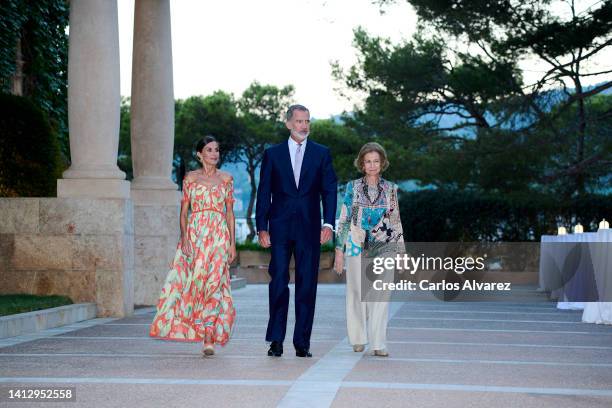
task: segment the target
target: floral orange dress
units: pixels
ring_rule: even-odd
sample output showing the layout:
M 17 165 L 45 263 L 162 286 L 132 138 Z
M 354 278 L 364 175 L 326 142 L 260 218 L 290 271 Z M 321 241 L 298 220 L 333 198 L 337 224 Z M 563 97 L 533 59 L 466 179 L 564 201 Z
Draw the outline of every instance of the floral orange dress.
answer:
M 186 232 L 192 248 L 190 257 L 183 253 L 179 242 L 174 260 L 163 287 L 157 305 L 157 312 L 150 327 L 150 337 L 168 340 L 200 342 L 207 338 L 220 345 L 225 345 L 229 340 L 235 319 L 235 311 L 232 299 L 230 285 L 229 262 L 230 235 L 225 215 L 227 206 L 233 205 L 233 183 L 231 179 L 214 186 L 208 186 L 194 182 L 183 181 L 183 202 L 189 201 L 191 210 Z

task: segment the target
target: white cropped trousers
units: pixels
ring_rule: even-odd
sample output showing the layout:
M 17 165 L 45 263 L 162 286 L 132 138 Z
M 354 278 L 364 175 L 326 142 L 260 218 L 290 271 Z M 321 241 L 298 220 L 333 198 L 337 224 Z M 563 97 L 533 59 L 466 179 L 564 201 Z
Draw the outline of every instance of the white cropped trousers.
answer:
M 368 344 L 370 350 L 382 350 L 386 348 L 386 333 L 387 329 L 389 305 L 388 301 L 380 302 L 361 302 L 361 256 L 357 256 L 345 256 L 346 262 L 346 310 L 348 338 L 351 345 L 364 345 Z

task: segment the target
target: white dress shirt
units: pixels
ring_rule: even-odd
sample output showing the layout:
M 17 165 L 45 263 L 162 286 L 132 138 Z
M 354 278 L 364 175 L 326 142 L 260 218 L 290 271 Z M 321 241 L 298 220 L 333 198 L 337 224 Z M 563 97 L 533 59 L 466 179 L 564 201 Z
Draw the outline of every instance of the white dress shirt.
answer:
M 291 165 L 294 172 L 295 172 L 295 159 L 296 153 L 298 146 L 298 144 L 293 138 L 289 137 L 288 141 L 288 145 L 289 149 Z M 307 142 L 308 138 L 307 137 L 301 142 L 302 148 L 302 161 L 301 165 L 302 167 L 304 160 L 304 156 Z M 328 226 L 333 232 L 333 226 L 327 223 L 323 223 L 323 227 Z M 301 166 L 299 172 L 301 176 L 301 168 Z

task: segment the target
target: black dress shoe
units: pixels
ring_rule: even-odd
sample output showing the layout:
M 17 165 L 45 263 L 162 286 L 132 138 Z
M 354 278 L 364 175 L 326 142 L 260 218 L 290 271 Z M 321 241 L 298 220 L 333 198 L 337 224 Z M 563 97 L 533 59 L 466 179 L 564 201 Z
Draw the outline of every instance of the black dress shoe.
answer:
M 296 356 L 299 357 L 308 357 L 308 358 L 312 357 L 312 355 L 309 350 L 310 349 L 302 348 L 296 348 Z
M 272 342 L 268 351 L 268 356 L 281 357 L 283 353 L 283 344 L 277 341 L 272 341 Z

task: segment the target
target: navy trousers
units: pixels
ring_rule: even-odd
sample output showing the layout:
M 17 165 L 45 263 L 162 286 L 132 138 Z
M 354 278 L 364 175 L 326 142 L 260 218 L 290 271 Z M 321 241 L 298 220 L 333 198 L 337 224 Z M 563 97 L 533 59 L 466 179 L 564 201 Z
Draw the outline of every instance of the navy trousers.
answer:
M 271 261 L 269 267 L 269 272 L 271 279 L 269 286 L 269 320 L 266 335 L 266 341 L 273 341 L 284 342 L 286 331 L 290 293 L 288 285 L 290 280 L 289 269 L 290 258 L 293 254 L 295 261 L 295 324 L 293 338 L 294 347 L 309 349 L 314 317 L 320 253 L 320 241 L 309 241 L 300 236 L 300 222 L 295 219 L 290 222 L 289 233 L 280 240 L 272 240 L 271 253 Z

